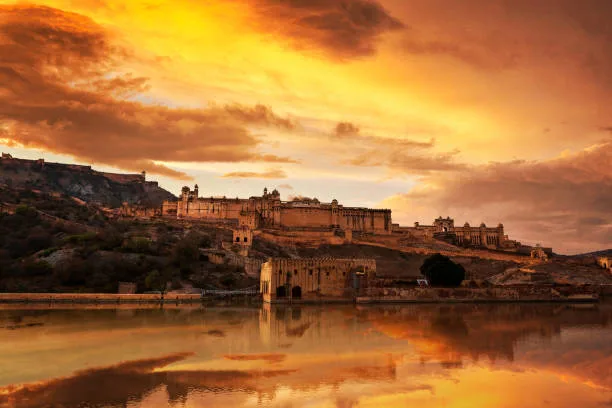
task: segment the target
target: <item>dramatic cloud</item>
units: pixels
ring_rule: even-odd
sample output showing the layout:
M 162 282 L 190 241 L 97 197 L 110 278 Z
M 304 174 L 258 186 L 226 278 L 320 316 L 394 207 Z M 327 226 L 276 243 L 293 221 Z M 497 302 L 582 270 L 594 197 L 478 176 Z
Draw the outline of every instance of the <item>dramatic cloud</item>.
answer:
M 280 169 L 270 169 L 264 172 L 233 172 L 227 173 L 222 176 L 224 178 L 248 178 L 271 179 L 279 179 L 287 177 L 286 173 Z
M 428 208 L 462 217 L 455 222 L 487 220 L 491 222 L 503 221 L 508 233 L 512 236 L 553 245 L 560 252 L 581 252 L 597 247 L 602 248 L 609 247 L 612 242 L 612 191 L 612 142 L 604 142 L 574 154 L 566 154 L 554 160 L 534 162 L 520 161 L 493 163 L 482 166 L 472 166 L 461 171 L 424 178 L 420 186 L 401 196 L 394 197 L 386 201 L 400 214 L 404 211 L 421 211 Z M 426 215 L 432 217 L 433 213 Z
M 259 17 L 259 28 L 263 30 L 288 39 L 294 47 L 300 50 L 321 50 L 334 59 L 346 59 L 373 55 L 376 51 L 376 44 L 382 34 L 401 29 L 405 26 L 401 21 L 394 17 L 378 2 L 374 0 L 345 0 L 339 1 L 317 0 L 289 0 L 285 1 L 271 0 L 253 0 L 252 6 Z
M 397 150 L 402 148 L 401 142 L 396 148 L 375 149 L 365 152 L 351 159 L 344 161 L 345 164 L 357 166 L 375 167 L 373 166 L 386 167 L 393 173 L 423 175 L 433 172 L 459 170 L 467 168 L 466 164 L 456 162 L 455 157 L 459 152 L 451 152 L 436 154 L 417 154 L 413 151 Z
M 245 124 L 262 125 L 291 129 L 296 125 L 292 121 L 274 114 L 269 107 L 258 105 L 251 107 L 236 104 L 206 109 L 186 109 L 147 104 L 135 101 L 147 87 L 147 80 L 120 73 L 123 62 L 130 58 L 128 52 L 113 45 L 112 37 L 93 21 L 83 16 L 46 7 L 28 6 L 0 6 L 0 52 L 3 56 L 0 66 L 0 118 L 4 124 L 0 142 L 68 154 L 85 161 L 102 163 L 130 170 L 142 170 L 185 179 L 187 175 L 157 163 L 165 161 L 216 162 L 254 161 L 273 162 L 293 162 L 287 158 L 256 152 L 260 141 L 245 128 Z
M 524 66 L 532 66 L 563 63 L 569 67 L 582 68 L 603 79 L 612 64 L 611 51 L 612 30 L 608 22 L 612 14 L 612 7 L 609 2 L 598 0 L 577 1 L 567 0 L 533 2 L 528 0 L 518 0 L 514 2 L 473 0 L 457 3 L 441 0 L 426 1 L 414 0 L 410 12 L 415 21 L 414 28 L 406 32 L 403 50 L 413 55 L 446 56 L 480 69 L 501 70 Z M 445 22 L 443 31 L 431 23 Z M 469 19 L 469 27 L 464 23 Z
M 352 157 L 341 159 L 340 164 L 364 167 L 381 167 L 388 168 L 392 173 L 409 174 L 428 174 L 433 171 L 443 171 L 463 169 L 466 165 L 455 162 L 455 156 L 459 153 L 458 151 L 439 153 L 430 152 L 436 143 L 434 137 L 427 141 L 421 141 L 404 138 L 383 137 L 362 133 L 358 125 L 350 122 L 338 122 L 331 135 L 331 141 L 341 141 L 350 140 L 354 144 Z
M 291 130 L 297 127 L 297 123 L 289 118 L 282 118 L 275 114 L 270 107 L 262 105 L 256 105 L 252 107 L 243 106 L 238 104 L 224 106 L 220 114 L 226 113 L 244 123 L 249 123 L 260 124 L 270 126 L 275 126 Z

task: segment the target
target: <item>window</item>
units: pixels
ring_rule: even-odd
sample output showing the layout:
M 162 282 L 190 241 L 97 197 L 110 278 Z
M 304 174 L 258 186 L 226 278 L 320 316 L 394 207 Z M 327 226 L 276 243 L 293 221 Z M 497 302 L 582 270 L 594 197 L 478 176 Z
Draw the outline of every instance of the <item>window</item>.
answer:
M 343 272 L 343 276 L 346 276 L 346 272 Z
M 246 237 L 244 237 L 243 241 L 246 242 L 248 242 L 248 238 Z
M 330 272 L 328 270 L 326 273 L 326 276 L 330 277 L 328 276 L 330 276 Z
M 311 268 L 309 271 L 309 275 L 312 276 L 313 272 Z
M 236 237 L 235 240 L 236 242 L 240 242 L 240 237 Z

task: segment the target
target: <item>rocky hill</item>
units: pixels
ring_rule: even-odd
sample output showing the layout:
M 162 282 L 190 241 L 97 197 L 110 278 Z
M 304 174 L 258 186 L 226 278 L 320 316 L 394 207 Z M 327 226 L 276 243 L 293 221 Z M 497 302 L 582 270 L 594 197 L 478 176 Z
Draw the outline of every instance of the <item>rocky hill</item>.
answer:
M 4 155 L 0 161 L 0 184 L 15 189 L 36 190 L 45 193 L 51 193 L 67 195 L 92 203 L 96 203 L 108 207 L 120 207 L 123 202 L 142 205 L 148 207 L 159 207 L 163 200 L 176 198 L 173 194 L 158 186 L 157 182 L 145 180 L 145 174 L 118 174 L 101 172 L 94 170 L 89 166 L 84 166 L 55 163 L 48 163 L 41 160 L 28 160 L 12 158 L 8 155 Z

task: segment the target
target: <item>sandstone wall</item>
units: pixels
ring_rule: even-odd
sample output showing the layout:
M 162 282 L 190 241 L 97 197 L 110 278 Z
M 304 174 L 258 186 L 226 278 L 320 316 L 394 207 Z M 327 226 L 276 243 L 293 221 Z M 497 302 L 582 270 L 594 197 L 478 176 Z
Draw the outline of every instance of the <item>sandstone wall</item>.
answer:
M 357 298 L 357 303 L 395 302 L 446 302 L 511 301 L 593 301 L 598 299 L 596 288 L 589 289 L 581 288 L 567 288 L 561 289 L 545 286 L 518 286 L 520 287 L 475 289 L 465 288 L 367 288 L 365 296 Z
M 280 223 L 282 227 L 328 227 L 332 225 L 331 210 L 322 208 L 281 208 Z

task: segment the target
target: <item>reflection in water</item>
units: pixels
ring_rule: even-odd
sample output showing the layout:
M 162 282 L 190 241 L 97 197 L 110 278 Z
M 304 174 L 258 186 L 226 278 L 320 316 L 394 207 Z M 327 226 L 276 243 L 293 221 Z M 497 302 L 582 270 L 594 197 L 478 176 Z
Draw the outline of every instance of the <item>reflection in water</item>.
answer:
M 370 307 L 340 306 L 249 306 L 100 309 L 0 309 L 0 407 L 159 406 L 334 406 L 339 407 L 418 406 L 523 407 L 600 407 L 612 403 L 612 303 L 593 305 L 411 305 Z

